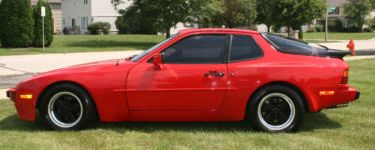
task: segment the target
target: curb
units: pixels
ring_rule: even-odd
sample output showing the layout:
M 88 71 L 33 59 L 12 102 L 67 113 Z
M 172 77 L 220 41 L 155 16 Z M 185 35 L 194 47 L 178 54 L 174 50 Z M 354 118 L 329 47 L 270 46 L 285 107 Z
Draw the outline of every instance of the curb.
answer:
M 6 95 L 6 90 L 8 89 L 0 89 L 0 100 L 7 100 L 8 99 Z
M 375 55 L 375 50 L 357 50 L 356 53 L 358 56 L 362 56 Z

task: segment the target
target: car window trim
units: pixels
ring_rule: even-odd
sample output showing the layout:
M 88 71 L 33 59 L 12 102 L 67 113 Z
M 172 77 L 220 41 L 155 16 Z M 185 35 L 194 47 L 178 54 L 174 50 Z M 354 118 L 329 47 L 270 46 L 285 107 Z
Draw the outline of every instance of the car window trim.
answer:
M 231 34 L 231 40 L 230 45 L 231 43 L 228 55 L 228 59 L 227 57 L 228 61 L 227 62 L 228 64 L 231 63 L 246 62 L 244 61 L 256 60 L 264 57 L 264 53 L 265 54 L 263 49 L 253 37 L 254 36 L 249 35 L 233 34 Z M 258 46 L 262 52 L 262 55 L 257 57 L 244 59 L 236 60 L 232 61 L 230 58 L 230 54 L 232 50 L 233 39 L 233 35 L 234 37 L 235 35 L 240 36 L 247 36 L 251 37 Z
M 310 54 L 300 53 L 293 51 L 288 51 L 284 50 L 278 46 L 267 37 L 267 35 L 272 35 L 277 36 L 279 35 L 266 33 L 261 33 L 261 34 L 265 40 L 275 48 L 277 52 L 279 52 L 285 54 L 297 55 L 306 56 L 313 56 L 326 57 L 324 56 L 320 56 L 319 54 L 317 55 Z M 292 40 L 303 43 L 308 44 L 309 44 L 309 43 L 295 39 L 288 39 L 287 37 L 287 40 Z M 327 49 L 326 49 L 327 51 L 329 50 Z
M 186 36 L 180 39 L 174 43 L 165 48 L 161 50 L 160 49 L 160 54 L 161 53 L 167 49 L 173 46 L 179 42 L 187 38 L 195 36 L 211 36 L 209 35 L 219 36 L 217 35 L 225 37 L 224 53 L 223 62 L 215 63 L 210 62 L 208 63 L 196 62 L 198 63 L 183 63 L 179 62 L 171 63 L 163 63 L 166 64 L 182 64 L 180 65 L 187 64 L 195 64 L 193 65 L 200 64 L 204 65 L 211 64 L 227 64 L 228 60 L 228 57 L 227 59 L 229 48 L 228 44 L 228 40 L 227 36 L 230 34 L 220 33 L 211 33 L 207 34 L 194 34 Z M 147 63 L 151 63 L 153 62 L 152 58 L 150 58 L 147 62 Z

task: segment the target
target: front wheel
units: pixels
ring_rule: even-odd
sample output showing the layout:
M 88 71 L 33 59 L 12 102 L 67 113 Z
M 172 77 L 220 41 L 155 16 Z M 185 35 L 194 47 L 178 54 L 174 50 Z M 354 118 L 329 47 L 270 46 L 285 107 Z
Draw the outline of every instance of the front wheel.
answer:
M 41 100 L 41 104 L 39 108 L 41 113 L 41 118 L 52 128 L 58 130 L 75 130 L 80 129 L 89 124 L 93 120 L 95 113 L 94 106 L 90 97 L 84 90 L 77 86 L 70 84 L 61 84 L 48 89 L 44 95 Z
M 248 118 L 254 128 L 262 131 L 273 132 L 289 132 L 296 131 L 300 125 L 304 114 L 303 100 L 299 94 L 294 90 L 286 86 L 277 85 L 264 88 L 259 91 L 251 98 L 248 109 Z

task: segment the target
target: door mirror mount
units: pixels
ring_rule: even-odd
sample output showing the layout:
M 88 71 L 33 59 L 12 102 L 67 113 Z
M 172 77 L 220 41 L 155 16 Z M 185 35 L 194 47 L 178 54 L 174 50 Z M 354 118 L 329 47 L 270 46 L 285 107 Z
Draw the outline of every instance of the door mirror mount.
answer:
M 161 54 L 159 53 L 153 56 L 153 64 L 154 62 L 155 69 L 162 69 L 163 67 L 163 59 Z

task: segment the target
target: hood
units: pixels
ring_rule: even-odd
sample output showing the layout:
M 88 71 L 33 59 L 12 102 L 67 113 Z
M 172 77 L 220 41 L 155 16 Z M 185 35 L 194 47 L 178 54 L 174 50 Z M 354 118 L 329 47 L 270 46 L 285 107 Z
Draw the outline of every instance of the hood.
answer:
M 83 64 L 73 66 L 54 70 L 43 73 L 38 74 L 32 77 L 32 79 L 39 78 L 47 76 L 55 75 L 59 75 L 63 74 L 68 75 L 72 74 L 91 73 L 96 73 L 107 72 L 113 70 L 117 70 L 121 67 L 121 70 L 125 71 L 131 68 L 135 63 L 133 62 L 128 61 L 124 59 L 113 59 L 115 60 L 110 60 L 94 62 Z

